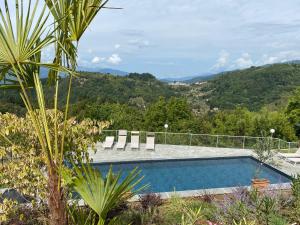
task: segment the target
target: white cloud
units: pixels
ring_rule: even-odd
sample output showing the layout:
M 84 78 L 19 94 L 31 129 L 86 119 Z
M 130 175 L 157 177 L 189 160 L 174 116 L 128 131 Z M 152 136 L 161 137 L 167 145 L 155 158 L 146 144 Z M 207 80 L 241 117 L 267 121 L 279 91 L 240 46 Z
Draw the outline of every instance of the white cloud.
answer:
M 101 57 L 95 56 L 92 60 L 91 62 L 94 64 L 100 63 L 101 62 L 105 60 L 106 59 Z
M 278 62 L 279 58 L 276 56 L 268 56 L 266 53 L 264 56 L 263 54 L 262 60 L 262 64 L 270 64 Z
M 235 60 L 235 62 L 233 66 L 234 67 L 239 69 L 246 68 L 253 66 L 254 64 L 249 53 L 243 53 L 241 57 Z
M 223 50 L 219 53 L 219 57 L 216 63 L 213 67 L 214 70 L 221 69 L 225 67 L 227 65 L 230 54 L 227 51 Z
M 154 65 L 169 66 L 171 66 L 175 65 L 175 63 L 171 61 L 164 62 L 160 61 L 148 61 L 144 62 L 147 64 Z
M 128 44 L 139 48 L 144 48 L 150 46 L 150 42 L 149 40 L 137 39 L 132 39 L 128 41 Z
M 260 59 L 259 64 L 266 64 L 279 63 L 294 60 L 299 60 L 300 58 L 300 51 L 291 50 L 289 51 L 282 51 L 275 53 L 271 54 L 273 55 L 265 54 L 263 55 L 261 61 Z
M 42 60 L 45 62 L 49 63 L 53 62 L 54 56 L 54 50 L 55 50 L 53 45 L 49 46 L 47 48 L 43 49 L 42 54 Z
M 160 76 L 168 74 L 176 75 L 204 73 L 213 69 L 216 71 L 227 70 L 273 62 L 280 62 L 291 58 L 295 53 L 277 53 L 283 51 L 300 51 L 300 13 L 299 15 L 300 5 L 297 0 L 274 1 L 270 0 L 251 1 L 243 0 L 213 0 L 209 1 L 195 0 L 186 1 L 176 0 L 170 5 L 170 0 L 150 1 L 133 0 L 129 1 L 115 0 L 113 5 L 126 8 L 126 15 L 120 19 L 116 13 L 109 11 L 97 16 L 80 43 L 80 52 L 91 64 L 91 59 L 96 55 L 106 56 L 106 60 L 100 63 L 111 65 L 106 61 L 113 53 L 117 53 L 124 58 L 126 54 L 126 63 L 122 63 L 122 70 L 143 72 L 148 71 Z M 176 65 L 168 67 L 164 66 L 152 66 L 146 63 L 147 61 L 160 62 L 170 61 L 176 61 Z M 231 55 L 226 59 L 226 54 L 218 56 L 221 49 L 227 50 Z M 250 59 L 242 56 L 243 51 L 252 54 Z M 104 20 L 111 23 L 99 25 Z M 93 53 L 88 52 L 89 47 L 93 49 Z M 263 58 L 264 53 L 268 55 Z M 116 46 L 120 44 L 120 49 Z
M 122 46 L 119 44 L 115 44 L 114 48 L 117 49 L 118 49 Z
M 107 62 L 111 64 L 116 65 L 120 64 L 122 60 L 120 56 L 117 54 L 112 54 L 107 60 Z
M 149 46 L 150 44 L 151 43 L 147 40 L 145 40 L 142 42 L 144 46 Z

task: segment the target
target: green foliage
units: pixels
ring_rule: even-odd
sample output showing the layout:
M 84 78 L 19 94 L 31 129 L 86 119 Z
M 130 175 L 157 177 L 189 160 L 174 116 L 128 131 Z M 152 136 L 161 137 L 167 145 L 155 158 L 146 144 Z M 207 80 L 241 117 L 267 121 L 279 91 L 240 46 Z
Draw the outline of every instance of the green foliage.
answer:
M 274 137 L 281 138 L 289 141 L 294 140 L 296 140 L 295 131 L 293 127 L 289 122 L 286 116 L 283 112 L 277 111 L 271 112 L 264 108 L 256 114 L 255 120 L 254 123 L 254 132 L 258 134 L 263 131 L 268 132 L 269 132 L 271 128 L 275 129 L 275 132 Z
M 192 113 L 188 103 L 185 99 L 172 97 L 171 99 L 167 101 L 163 98 L 161 98 L 147 109 L 145 113 L 145 129 L 149 131 L 165 131 L 164 124 L 168 123 L 169 126 L 168 131 L 176 132 L 186 130 L 184 131 L 189 131 L 191 125 L 195 119 L 195 117 Z
M 250 222 L 249 222 L 244 218 L 243 217 L 242 222 L 241 220 L 238 224 L 236 221 L 233 221 L 233 225 L 255 225 L 256 223 L 252 221 Z
M 68 213 L 70 220 L 71 224 L 74 225 L 95 225 L 96 223 L 96 214 L 88 208 L 86 207 L 78 206 L 75 204 L 68 206 Z
M 149 74 L 130 74 L 124 77 L 90 72 L 80 72 L 77 77 L 73 79 L 72 86 L 71 97 L 70 99 L 72 114 L 77 116 L 81 111 L 85 111 L 85 106 L 94 104 L 99 105 L 105 103 L 113 104 L 118 103 L 123 105 L 127 104 L 142 110 L 149 104 L 157 101 L 160 96 L 163 96 L 167 98 L 178 95 L 176 91 L 172 89 L 166 84 L 159 81 Z M 5 112 L 19 113 L 16 111 L 25 107 L 17 91 L 0 90 L 0 111 L 4 105 L 9 106 Z M 66 103 L 68 86 L 69 82 L 67 78 L 62 78 L 59 83 L 58 104 L 59 108 L 63 109 Z M 55 87 L 45 85 L 45 96 L 46 104 L 49 108 L 53 107 L 53 101 L 52 97 L 55 92 Z M 42 79 L 43 83 L 46 84 L 46 79 Z M 33 96 L 36 94 L 32 93 L 30 94 Z
M 258 139 L 254 149 L 254 153 L 256 154 L 256 158 L 263 163 L 271 162 L 273 159 L 274 154 L 272 150 L 273 148 L 273 138 L 268 135 L 264 132 L 262 132 L 261 138 Z
M 286 205 L 290 206 L 290 199 L 279 191 L 277 192 L 270 190 L 264 191 L 260 191 L 253 189 L 249 191 L 245 189 L 238 189 L 233 193 L 225 196 L 223 201 L 217 204 L 217 209 L 214 213 L 215 219 L 223 224 L 231 224 L 233 220 L 238 224 L 245 224 L 244 221 L 256 221 L 252 224 L 267 225 L 272 225 L 281 222 L 285 221 L 286 217 L 284 216 L 284 212 Z
M 72 91 L 71 104 L 80 105 L 79 103 L 95 103 L 99 104 L 104 103 L 113 103 L 128 104 L 129 102 L 133 105 L 136 103 L 133 101 L 140 97 L 141 104 L 137 104 L 135 105 L 140 106 L 142 110 L 145 103 L 146 105 L 155 101 L 161 96 L 168 98 L 177 94 L 169 86 L 157 80 L 151 75 L 143 74 L 134 74 L 136 75 L 129 74 L 128 76 L 120 77 L 122 76 L 105 75 L 97 73 L 81 72 L 80 73 L 79 77 L 74 80 Z M 66 90 L 68 83 L 66 79 L 63 79 L 60 86 L 60 90 Z M 61 91 L 62 94 L 60 99 L 65 99 L 63 95 L 66 91 Z M 61 100 L 58 105 L 62 106 L 63 102 Z M 81 109 L 85 109 L 83 104 Z
M 113 103 L 105 103 L 103 104 L 92 104 L 86 105 L 83 110 L 78 111 L 77 117 L 80 121 L 85 118 L 90 118 L 94 120 L 111 121 L 110 129 L 114 129 L 119 130 L 117 129 L 123 128 L 129 130 L 141 130 L 143 127 L 143 111 L 139 110 L 135 107 L 131 107 L 125 104 Z
M 284 139 L 289 141 L 296 140 L 295 131 L 293 127 L 289 122 L 287 118 L 284 113 L 280 112 L 271 112 L 266 109 L 263 109 L 258 112 L 250 112 L 248 109 L 239 107 L 233 110 L 220 111 L 213 115 L 211 120 L 213 127 L 214 133 L 219 134 L 224 134 L 238 136 L 244 136 L 242 135 L 251 136 L 261 136 L 261 132 L 268 132 L 272 127 L 276 131 L 273 137 Z
M 19 117 L 13 114 L 5 113 L 7 114 L 0 114 L 0 124 L 1 122 L 0 133 L 4 135 L 0 137 L 0 156 L 2 155 L 4 160 L 4 164 L 0 164 L 0 168 L 3 173 L 0 173 L 0 185 L 8 186 L 17 190 L 21 193 L 29 196 L 45 199 L 47 194 L 46 187 L 46 178 L 42 172 L 46 165 L 45 153 L 42 150 L 40 143 L 37 138 L 37 134 L 33 131 L 33 123 L 29 116 L 23 117 Z M 65 138 L 64 158 L 70 161 L 70 160 L 78 162 L 89 161 L 88 147 L 93 145 L 104 127 L 108 127 L 108 124 L 104 122 L 98 122 L 87 119 L 77 122 L 73 117 L 66 121 L 66 128 L 67 132 Z M 53 124 L 57 122 L 58 126 L 62 127 L 64 123 L 63 112 L 57 112 L 56 116 L 53 110 L 46 110 L 46 117 L 50 127 L 49 132 L 52 141 L 55 137 L 55 132 Z M 60 133 L 57 138 L 60 138 L 62 134 Z M 13 160 L 9 159 L 12 154 Z
M 168 123 L 169 127 L 168 132 L 198 133 L 219 134 L 238 136 L 261 136 L 261 131 L 268 132 L 273 127 L 276 131 L 274 136 L 288 141 L 292 141 L 296 140 L 295 132 L 292 125 L 289 122 L 285 114 L 280 112 L 270 112 L 263 108 L 260 112 L 251 112 L 245 108 L 239 108 L 232 110 L 219 111 L 215 113 L 211 113 L 204 116 L 198 116 L 193 113 L 188 103 L 185 99 L 172 97 L 168 101 L 164 98 L 160 98 L 155 102 L 140 110 L 134 106 L 130 106 L 126 104 L 115 104 L 111 103 L 97 104 L 86 104 L 83 109 L 73 109 L 73 114 L 78 116 L 79 119 L 88 118 L 99 120 L 103 120 L 112 121 L 110 129 L 144 130 L 149 131 L 165 131 L 164 124 Z
M 238 107 L 237 109 L 229 111 L 223 111 L 217 112 L 214 116 L 212 120 L 214 128 L 214 133 L 223 134 L 233 135 L 238 136 L 248 135 L 252 135 L 254 130 L 255 129 L 253 125 L 254 123 L 254 114 L 250 112 L 245 108 L 242 108 Z
M 286 114 L 291 124 L 295 127 L 296 131 L 298 137 L 300 137 L 300 88 L 298 88 L 294 93 L 290 99 L 288 105 L 286 109 Z
M 203 217 L 202 210 L 203 209 L 199 208 L 195 210 L 188 208 L 186 208 L 181 220 L 181 225 L 194 225 L 198 223 L 200 219 L 204 218 Z
M 119 202 L 125 201 L 129 199 L 135 195 L 140 189 L 135 191 L 134 188 L 141 182 L 140 172 L 135 169 L 128 174 L 125 178 L 121 180 L 121 173 L 113 174 L 111 167 L 105 178 L 103 177 L 99 170 L 94 169 L 91 165 L 87 164 L 88 165 L 82 165 L 81 168 L 74 166 L 75 173 L 75 177 L 73 179 L 73 187 L 75 191 L 79 194 L 87 205 L 99 216 L 98 225 L 103 225 L 107 222 L 108 212 L 121 203 Z M 114 218 L 110 222 L 112 225 L 116 219 Z
M 145 115 L 145 124 L 146 130 L 152 131 L 156 131 L 155 130 L 158 129 L 157 131 L 161 131 L 164 130 L 164 124 L 168 122 L 169 124 L 170 122 L 171 121 L 167 121 L 167 104 L 165 99 L 164 98 L 160 98 L 157 102 L 150 106 Z
M 20 205 L 16 202 L 15 202 L 8 200 L 4 200 L 3 204 L 0 205 L 0 210 L 4 210 L 4 215 L 2 212 L 0 215 L 0 221 L 1 225 L 43 225 L 47 224 L 48 219 L 47 216 L 48 211 L 46 206 L 41 204 L 37 205 L 38 204 L 26 205 Z
M 297 120 L 297 101 L 298 91 L 290 101 L 290 105 L 285 112 L 277 111 L 271 111 L 267 108 L 263 108 L 257 112 L 252 112 L 243 106 L 228 110 L 220 110 L 203 114 L 198 114 L 193 102 L 188 102 L 185 98 L 173 96 L 180 96 L 176 89 L 172 89 L 167 85 L 157 80 L 151 74 L 129 74 L 128 76 L 122 77 L 94 73 L 82 72 L 75 80 L 74 78 L 72 95 L 70 100 L 71 104 L 71 115 L 76 117 L 80 120 L 87 118 L 112 121 L 110 129 L 146 130 L 151 131 L 165 131 L 163 125 L 167 122 L 169 125 L 168 131 L 175 132 L 207 133 L 222 134 L 240 136 L 246 135 L 251 136 L 260 136 L 262 131 L 268 131 L 273 127 L 276 131 L 274 136 L 288 141 L 292 141 L 296 140 L 295 132 Z M 17 110 L 20 115 L 24 112 L 24 106 L 16 91 L 8 93 L 5 89 L 0 92 L 0 111 L 9 111 L 14 112 Z M 68 80 L 64 78 L 59 82 L 59 97 L 58 104 L 61 109 L 66 102 L 66 91 L 68 87 Z M 53 87 L 44 86 L 45 90 L 46 105 L 50 107 L 54 104 L 50 97 L 54 94 L 55 90 Z M 34 93 L 29 94 L 34 97 Z
M 246 107 L 251 110 L 259 110 L 265 105 L 279 101 L 281 97 L 290 92 L 300 85 L 300 65 L 296 64 L 275 64 L 259 67 L 253 67 L 243 70 L 238 70 L 221 74 L 210 81 L 206 91 L 211 91 L 208 95 L 210 107 L 218 107 L 222 109 L 232 109 L 238 106 Z
M 292 189 L 293 203 L 293 207 L 291 213 L 292 218 L 296 221 L 293 222 L 297 222 L 300 223 L 300 175 L 297 175 L 293 177 L 292 182 Z
M 270 216 L 270 225 L 287 225 L 289 224 L 286 219 L 282 216 L 280 215 L 276 215 L 274 214 Z

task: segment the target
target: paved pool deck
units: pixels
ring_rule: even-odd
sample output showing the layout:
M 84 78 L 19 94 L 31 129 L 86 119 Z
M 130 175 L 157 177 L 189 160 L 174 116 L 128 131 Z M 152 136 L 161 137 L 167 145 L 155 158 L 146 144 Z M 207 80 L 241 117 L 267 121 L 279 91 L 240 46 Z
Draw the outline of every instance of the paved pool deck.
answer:
M 92 150 L 90 150 L 90 155 L 94 163 L 116 162 L 125 161 L 135 161 L 154 160 L 177 159 L 202 158 L 225 157 L 251 156 L 255 157 L 253 151 L 249 149 L 229 148 L 203 147 L 197 146 L 171 145 L 157 144 L 155 147 L 155 151 L 145 150 L 145 144 L 141 144 L 141 145 L 139 150 L 131 150 L 129 143 L 124 150 L 110 149 L 103 149 L 102 144 L 100 142 L 95 145 L 96 153 Z M 276 156 L 275 157 L 275 168 L 289 175 L 300 174 L 300 165 L 294 165 L 283 160 Z
M 149 160 L 172 159 L 200 158 L 222 157 L 245 156 L 251 155 L 253 151 L 246 149 L 224 148 L 203 147 L 195 146 L 174 145 L 170 145 L 158 144 L 155 147 L 155 151 L 145 150 L 145 144 L 141 144 L 140 150 L 131 150 L 129 143 L 126 147 L 125 150 L 109 149 L 104 150 L 101 143 L 97 143 L 96 147 L 97 151 L 95 155 L 91 150 L 90 155 L 94 163 L 103 162 L 107 162 L 130 161 Z

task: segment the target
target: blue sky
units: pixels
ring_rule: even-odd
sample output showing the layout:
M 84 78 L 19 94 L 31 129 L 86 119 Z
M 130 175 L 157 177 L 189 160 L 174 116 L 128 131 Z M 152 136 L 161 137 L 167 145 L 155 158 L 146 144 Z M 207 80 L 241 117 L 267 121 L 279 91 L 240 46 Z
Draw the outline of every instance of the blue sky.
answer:
M 174 77 L 185 76 L 243 68 L 255 65 L 285 61 L 295 59 L 300 59 L 300 2 L 296 0 L 206 0 L 132 0 L 128 1 L 120 0 L 111 0 L 109 5 L 124 8 L 120 10 L 103 10 L 96 19 L 80 44 L 80 65 L 94 67 L 110 67 L 132 72 L 150 72 L 161 77 Z
M 104 9 L 96 18 L 80 42 L 79 51 L 79 65 L 83 67 L 98 67 L 118 69 L 130 72 L 149 72 L 159 77 L 182 77 L 250 67 L 251 66 L 300 59 L 300 7 L 299 0 L 182 0 L 110 0 L 108 6 L 122 7 L 122 10 L 112 10 Z M 44 56 L 52 53 L 45 51 Z M 0 4 L 3 7 L 3 0 Z

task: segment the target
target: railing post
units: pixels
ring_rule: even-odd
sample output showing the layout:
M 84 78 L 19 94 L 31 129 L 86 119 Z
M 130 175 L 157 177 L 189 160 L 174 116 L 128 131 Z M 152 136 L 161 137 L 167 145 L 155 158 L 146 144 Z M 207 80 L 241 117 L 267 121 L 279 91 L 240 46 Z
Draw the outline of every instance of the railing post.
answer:
M 243 149 L 245 149 L 245 139 L 246 137 L 244 135 L 243 140 Z
M 167 132 L 165 132 L 165 143 L 166 145 L 167 133 Z
M 192 134 L 190 132 L 190 141 L 189 145 L 191 146 L 192 140 Z
M 217 135 L 216 146 L 217 147 L 218 147 L 219 141 L 219 135 Z
M 281 146 L 280 145 L 280 140 L 282 139 L 278 139 L 278 149 L 279 151 Z
M 289 148 L 288 152 L 289 151 L 290 153 L 291 146 L 291 142 L 288 142 Z

